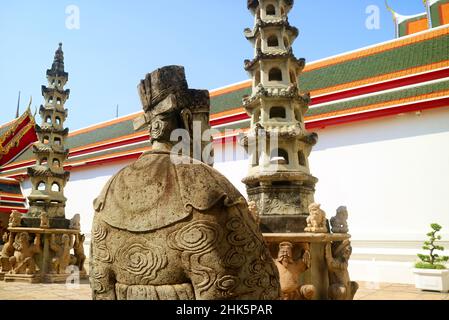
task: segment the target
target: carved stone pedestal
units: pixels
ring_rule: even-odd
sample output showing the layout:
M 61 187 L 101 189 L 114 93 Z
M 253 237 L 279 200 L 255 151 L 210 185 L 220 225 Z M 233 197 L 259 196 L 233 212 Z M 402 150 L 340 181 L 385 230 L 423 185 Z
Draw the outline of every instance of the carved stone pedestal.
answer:
M 265 233 L 264 238 L 268 244 L 274 260 L 279 257 L 280 244 L 290 243 L 292 246 L 292 257 L 294 261 L 300 259 L 306 246 L 310 252 L 310 268 L 299 275 L 298 279 L 300 286 L 313 285 L 315 290 L 313 300 L 329 300 L 329 271 L 325 253 L 325 248 L 328 243 L 339 243 L 344 241 L 350 239 L 350 235 L 346 234 L 314 233 Z
M 5 274 L 5 272 L 0 272 L 0 281 L 3 281 L 5 277 L 6 272 Z
M 40 280 L 42 280 L 40 275 L 35 275 L 15 274 L 6 274 L 4 280 L 6 282 L 16 282 L 34 284 L 41 283 L 42 281 Z
M 86 279 L 87 277 L 85 270 L 79 270 L 79 262 L 83 263 L 85 258 L 77 256 L 76 250 L 84 244 L 76 241 L 80 236 L 80 231 L 72 229 L 55 229 L 37 228 L 13 227 L 8 229 L 12 236 L 17 239 L 19 235 L 27 234 L 31 243 L 22 245 L 28 251 L 33 255 L 20 257 L 21 252 L 16 251 L 17 259 L 17 266 L 24 265 L 24 269 L 14 272 L 12 271 L 5 274 L 4 281 L 9 282 L 44 283 L 64 283 L 72 274 L 72 272 L 79 272 L 80 279 Z M 26 263 L 26 259 L 32 263 L 31 272 L 30 269 L 30 262 Z M 32 272 L 34 274 L 26 274 Z
M 47 274 L 43 276 L 42 283 L 64 283 L 68 281 L 68 277 L 72 274 Z M 86 271 L 81 271 L 83 272 L 79 272 L 79 279 L 82 280 L 88 279 L 88 277 Z

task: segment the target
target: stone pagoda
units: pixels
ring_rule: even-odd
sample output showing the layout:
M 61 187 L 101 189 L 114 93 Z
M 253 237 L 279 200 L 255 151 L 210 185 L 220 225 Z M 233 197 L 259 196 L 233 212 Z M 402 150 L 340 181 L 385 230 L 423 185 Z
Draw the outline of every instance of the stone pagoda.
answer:
M 298 79 L 305 65 L 305 59 L 297 59 L 293 53 L 292 45 L 299 33 L 297 28 L 290 25 L 288 15 L 294 4 L 294 0 L 248 0 L 248 8 L 255 17 L 255 27 L 244 31 L 246 37 L 254 47 L 254 60 L 245 60 L 245 69 L 252 77 L 252 94 L 243 98 L 244 107 L 251 118 L 251 128 L 241 142 L 248 152 L 250 160 L 249 174 L 243 181 L 247 187 L 250 211 L 259 218 L 261 229 L 280 273 L 282 298 L 288 300 L 332 299 L 339 300 L 347 300 L 352 299 L 357 289 L 357 284 L 350 281 L 347 268 L 351 250 L 346 224 L 347 214 L 345 206 L 340 208 L 334 220 L 332 232 L 324 211 L 314 201 L 315 186 L 318 181 L 310 172 L 308 159 L 313 147 L 317 143 L 318 137 L 316 133 L 311 133 L 306 130 L 304 119 L 310 100 L 310 95 L 301 93 Z
M 83 245 L 85 237 L 80 234 L 80 218 L 78 214 L 71 220 L 66 219 L 65 214 L 66 199 L 64 195 L 64 188 L 69 178 L 69 172 L 64 170 L 64 164 L 70 151 L 63 146 L 70 130 L 63 126 L 69 112 L 64 107 L 71 91 L 64 89 L 68 79 L 68 74 L 64 69 L 64 55 L 62 49 L 62 44 L 59 44 L 52 66 L 46 73 L 48 85 L 41 88 L 45 103 L 40 107 L 41 125 L 36 125 L 38 140 L 32 148 L 36 158 L 36 165 L 27 170 L 33 188 L 28 198 L 29 204 L 29 211 L 23 216 L 18 212 L 13 212 L 10 218 L 7 239 L 11 251 L 1 254 L 1 267 L 5 281 L 21 281 L 34 283 L 45 282 L 66 282 L 68 277 L 85 276 L 84 264 L 85 258 Z
M 33 187 L 32 192 L 28 198 L 30 207 L 28 214 L 32 221 L 37 219 L 32 218 L 39 218 L 41 213 L 44 212 L 49 216 L 51 226 L 62 228 L 69 228 L 69 221 L 65 219 L 65 207 L 67 199 L 64 196 L 64 188 L 69 178 L 69 172 L 65 171 L 63 166 L 68 156 L 69 151 L 64 148 L 64 143 L 68 135 L 69 129 L 64 127 L 64 123 L 67 117 L 68 113 L 64 106 L 69 97 L 70 89 L 63 89 L 68 80 L 68 73 L 64 71 L 64 58 L 61 43 L 56 52 L 52 68 L 46 71 L 48 86 L 42 86 L 42 94 L 46 103 L 40 107 L 40 114 L 42 121 L 41 126 L 36 125 L 36 130 L 39 140 L 33 147 L 33 151 L 36 157 L 37 161 L 36 165 L 28 169 L 28 174 L 31 180 Z M 29 222 L 30 226 L 37 226 L 31 222 Z M 24 221 L 30 221 L 28 218 Z
M 293 53 L 292 45 L 298 35 L 298 29 L 289 24 L 287 15 L 292 7 L 293 1 L 283 0 L 281 1 L 248 1 L 248 7 L 256 18 L 254 30 L 246 29 L 245 35 L 255 48 L 255 59 L 245 61 L 245 69 L 251 75 L 253 82 L 252 95 L 244 99 L 244 106 L 251 117 L 251 129 L 244 142 L 251 159 L 249 174 L 243 181 L 246 185 L 250 201 L 254 201 L 259 209 L 265 231 L 285 230 L 293 232 L 299 232 L 304 230 L 309 205 L 314 202 L 314 188 L 318 180 L 310 174 L 308 158 L 317 140 L 317 134 L 306 132 L 304 121 L 304 116 L 308 109 L 309 95 L 300 93 L 297 80 L 305 65 L 305 60 L 296 58 Z

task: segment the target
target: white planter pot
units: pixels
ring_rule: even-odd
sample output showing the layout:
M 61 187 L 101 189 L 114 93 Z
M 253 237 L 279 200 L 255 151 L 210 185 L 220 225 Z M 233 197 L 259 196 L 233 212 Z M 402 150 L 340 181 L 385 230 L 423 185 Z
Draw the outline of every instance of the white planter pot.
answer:
M 440 270 L 426 269 L 422 269 L 414 268 L 413 271 L 415 276 L 415 280 L 416 288 L 423 290 L 445 292 L 449 292 L 449 270 Z

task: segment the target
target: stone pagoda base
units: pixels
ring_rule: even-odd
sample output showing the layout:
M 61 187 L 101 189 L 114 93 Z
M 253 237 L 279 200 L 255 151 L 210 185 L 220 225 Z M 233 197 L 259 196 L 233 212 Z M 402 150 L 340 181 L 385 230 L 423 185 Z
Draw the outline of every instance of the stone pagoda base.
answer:
M 307 215 L 291 215 L 287 216 L 273 215 L 264 215 L 260 217 L 260 228 L 263 233 L 299 233 L 304 232 L 304 230 L 307 226 Z
M 46 274 L 42 279 L 42 283 L 50 283 L 48 284 L 55 283 L 65 283 L 70 275 L 71 274 Z M 88 279 L 88 275 L 87 275 L 86 271 L 83 271 L 79 273 L 79 280 L 84 280 Z
M 3 279 L 7 282 L 43 283 L 65 283 L 72 274 L 68 273 L 61 273 L 59 274 L 52 270 L 52 263 L 55 258 L 59 258 L 54 252 L 51 247 L 51 241 L 52 237 L 60 237 L 63 235 L 68 235 L 72 237 L 80 235 L 80 231 L 73 229 L 49 229 L 39 228 L 17 227 L 10 227 L 8 230 L 14 238 L 23 233 L 27 233 L 31 239 L 35 239 L 37 235 L 40 235 L 40 249 L 33 258 L 36 266 L 36 272 L 34 275 L 20 274 L 15 274 L 11 272 L 5 274 Z M 74 255 L 65 256 L 65 264 L 69 266 L 74 264 L 69 263 L 74 259 Z M 87 277 L 86 271 L 84 270 L 79 273 L 80 279 L 86 279 Z M 70 249 L 73 250 L 73 243 L 72 241 Z M 29 219 L 28 221 L 33 221 L 33 219 Z
M 318 181 L 318 179 L 309 174 L 302 172 L 265 172 L 248 176 L 241 181 L 246 184 L 249 201 L 256 203 L 261 221 L 261 228 L 262 232 L 273 233 L 282 233 L 289 232 L 298 233 L 303 232 L 307 225 L 306 219 L 309 215 L 309 205 L 314 202 L 314 198 L 315 186 Z
M 286 242 L 292 244 L 293 254 L 293 258 L 297 260 L 300 254 L 301 249 L 305 245 L 309 248 L 311 257 L 310 268 L 299 276 L 298 280 L 301 286 L 313 285 L 315 288 L 315 293 L 312 300 L 329 300 L 329 272 L 325 256 L 325 248 L 327 244 L 335 242 L 337 243 L 350 239 L 351 235 L 345 234 L 315 233 L 264 233 L 264 238 L 267 243 L 274 260 L 278 257 L 279 245 Z
M 42 279 L 40 275 L 35 275 L 15 274 L 6 274 L 4 280 L 6 282 L 16 282 L 34 284 L 41 283 L 42 281 L 41 282 Z
M 70 220 L 63 218 L 50 218 L 49 221 L 49 229 L 58 229 L 62 230 L 69 229 L 70 227 Z M 40 228 L 41 220 L 40 218 L 26 217 L 25 217 L 21 219 L 22 225 L 23 227 L 30 228 L 38 229 Z

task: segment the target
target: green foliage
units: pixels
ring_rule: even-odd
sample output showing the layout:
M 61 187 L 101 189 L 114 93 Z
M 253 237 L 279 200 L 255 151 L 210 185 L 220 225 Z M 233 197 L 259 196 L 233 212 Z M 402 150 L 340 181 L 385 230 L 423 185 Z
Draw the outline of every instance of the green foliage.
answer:
M 433 264 L 433 265 L 429 263 L 421 262 L 417 262 L 415 265 L 416 268 L 421 269 L 428 269 L 443 270 L 447 268 L 444 265 L 440 264 Z
M 436 242 L 442 239 L 441 235 L 437 235 L 437 232 L 441 231 L 442 227 L 438 224 L 431 224 L 432 231 L 426 234 L 429 238 L 429 240 L 424 242 L 423 250 L 429 251 L 429 255 L 419 254 L 417 255 L 421 261 L 416 263 L 415 267 L 422 269 L 446 269 L 445 265 L 449 260 L 449 256 L 440 256 L 436 251 L 444 251 L 444 247 L 436 244 Z

